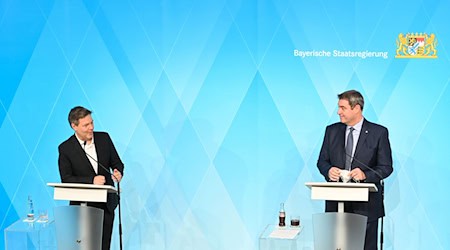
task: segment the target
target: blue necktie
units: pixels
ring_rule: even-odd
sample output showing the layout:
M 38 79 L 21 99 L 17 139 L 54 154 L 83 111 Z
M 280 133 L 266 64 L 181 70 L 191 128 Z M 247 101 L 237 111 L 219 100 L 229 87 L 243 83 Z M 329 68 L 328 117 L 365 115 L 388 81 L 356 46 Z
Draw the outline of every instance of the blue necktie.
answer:
M 356 130 L 352 127 L 349 128 L 350 131 L 347 137 L 347 143 L 345 149 L 346 155 L 345 160 L 346 158 L 345 165 L 345 169 L 350 171 L 351 169 L 352 158 L 353 144 L 353 131 Z

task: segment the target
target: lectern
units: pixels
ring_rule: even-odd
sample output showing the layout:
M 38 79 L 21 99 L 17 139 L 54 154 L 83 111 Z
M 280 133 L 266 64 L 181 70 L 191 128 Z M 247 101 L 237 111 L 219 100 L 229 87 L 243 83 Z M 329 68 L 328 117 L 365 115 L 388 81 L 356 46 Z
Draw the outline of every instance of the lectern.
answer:
M 86 206 L 88 202 L 107 202 L 107 193 L 114 193 L 118 191 L 113 187 L 108 185 L 81 184 L 75 183 L 47 183 L 48 186 L 54 187 L 54 200 L 61 200 L 80 201 L 82 206 L 63 206 L 55 208 L 54 212 L 58 249 L 101 249 L 102 245 L 103 221 L 103 210 L 96 208 Z
M 322 213 L 313 215 L 314 239 L 315 250 L 343 249 L 347 250 L 360 250 L 364 248 L 364 244 L 367 221 L 367 217 L 362 215 L 349 213 L 344 213 L 344 201 L 356 201 L 367 202 L 369 199 L 369 192 L 377 192 L 378 190 L 375 184 L 371 183 L 351 183 L 329 182 L 309 182 L 304 184 L 311 189 L 311 199 L 316 200 L 338 201 L 338 213 Z

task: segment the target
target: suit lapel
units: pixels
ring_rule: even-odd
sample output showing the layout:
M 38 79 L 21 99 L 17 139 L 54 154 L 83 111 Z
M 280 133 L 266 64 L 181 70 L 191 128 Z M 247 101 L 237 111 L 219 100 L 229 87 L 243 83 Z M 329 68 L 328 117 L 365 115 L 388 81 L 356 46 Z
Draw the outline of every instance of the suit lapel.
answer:
M 101 144 L 101 143 L 96 133 L 94 131 L 94 140 L 95 148 L 97 156 L 97 160 L 99 164 L 99 165 L 104 163 L 101 162 L 105 162 L 102 159 L 103 155 L 101 150 L 99 150 L 103 147 L 99 145 Z M 101 173 L 106 174 L 102 167 L 98 166 L 98 171 L 99 175 Z
M 341 155 L 341 162 L 339 162 L 338 166 L 342 166 L 343 169 L 345 166 L 345 158 L 346 160 L 345 151 L 345 142 L 346 130 L 347 126 L 343 123 L 342 122 L 342 126 L 339 127 L 338 136 L 337 135 L 338 141 L 337 149 L 340 151 L 338 151 L 338 155 Z
M 108 172 L 100 166 L 101 163 L 104 167 L 109 168 L 106 165 L 107 160 L 106 160 L 103 158 L 108 156 L 107 155 L 104 150 L 105 146 L 103 145 L 103 141 L 101 141 L 101 139 L 94 131 L 94 138 L 95 148 L 97 155 L 97 160 L 99 164 L 98 169 L 98 173 L 106 176 L 111 173 Z
M 71 141 L 72 139 L 72 145 L 74 149 L 80 157 L 81 163 L 84 168 L 88 169 L 93 172 L 94 175 L 97 175 L 96 174 L 91 163 L 90 162 L 83 148 L 80 144 L 78 140 L 75 135 L 73 135 Z
M 368 136 L 370 131 L 369 132 L 369 127 L 368 122 L 364 119 L 359 136 L 357 144 L 354 155 L 355 156 L 353 157 L 358 159 L 358 154 L 361 149 L 363 146 Z

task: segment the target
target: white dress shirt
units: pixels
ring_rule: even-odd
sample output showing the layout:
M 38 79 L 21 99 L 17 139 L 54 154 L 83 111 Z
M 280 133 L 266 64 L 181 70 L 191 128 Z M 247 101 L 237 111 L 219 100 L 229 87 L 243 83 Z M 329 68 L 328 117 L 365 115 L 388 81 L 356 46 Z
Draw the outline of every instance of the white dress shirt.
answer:
M 89 156 L 85 156 L 89 159 L 89 160 L 96 174 L 98 174 L 98 164 L 97 162 L 98 160 L 95 146 L 94 139 L 93 137 L 91 143 L 86 142 L 78 138 L 75 133 L 75 135 L 84 151 L 85 151 Z

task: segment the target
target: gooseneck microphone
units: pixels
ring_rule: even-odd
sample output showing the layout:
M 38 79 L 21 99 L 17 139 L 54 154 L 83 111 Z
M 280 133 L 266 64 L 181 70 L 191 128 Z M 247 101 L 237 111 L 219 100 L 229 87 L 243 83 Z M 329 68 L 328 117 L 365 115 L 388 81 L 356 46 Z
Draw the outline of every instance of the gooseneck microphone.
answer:
M 87 141 L 84 141 L 83 148 L 83 150 L 87 156 L 98 164 L 98 166 L 99 166 L 111 175 L 116 180 L 117 186 L 118 205 L 119 209 L 119 236 L 120 246 L 120 250 L 122 250 L 123 245 L 122 242 L 122 228 L 121 211 L 121 207 L 120 203 L 121 199 L 120 192 L 120 181 L 111 173 L 110 169 L 109 169 L 104 166 L 96 159 L 86 152 L 85 148 L 86 146 Z
M 86 143 L 88 142 L 84 141 L 83 149 L 86 155 L 87 156 L 98 164 L 98 166 L 99 166 L 113 176 L 116 180 L 117 182 L 117 180 L 113 174 L 114 173 L 111 173 L 110 169 L 109 169 L 104 166 L 96 159 L 94 157 L 87 153 L 85 149 L 86 145 Z
M 347 154 L 348 153 L 344 151 L 347 156 L 350 156 L 352 161 L 354 160 L 358 163 L 372 172 L 375 173 L 376 176 L 380 178 L 380 187 L 381 197 L 383 205 L 384 207 L 384 180 L 383 176 L 374 169 L 370 167 L 366 164 L 362 162 L 356 158 L 352 156 Z M 384 229 L 383 231 L 384 225 L 384 216 L 382 216 L 381 219 L 380 241 L 380 250 L 383 250 L 384 236 Z

